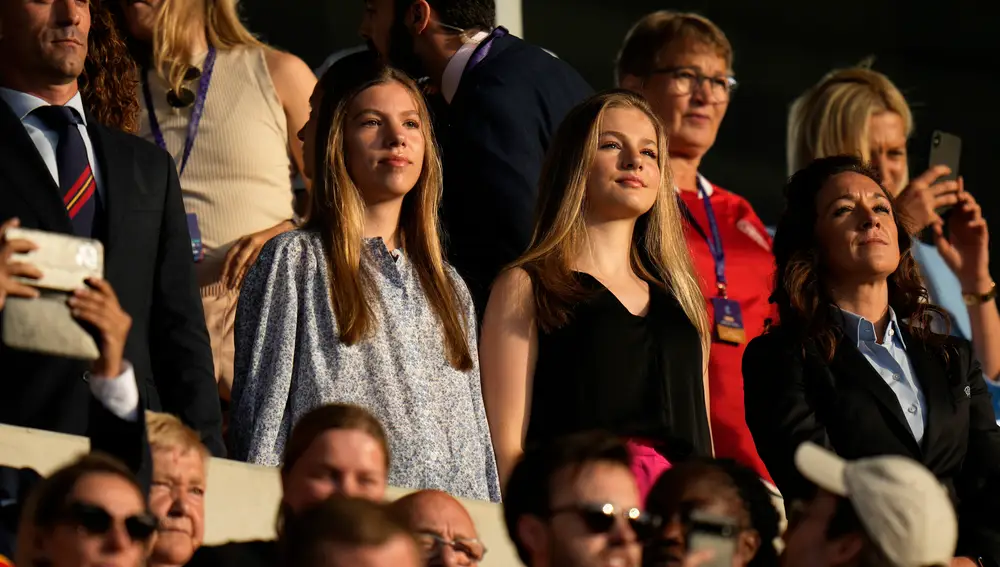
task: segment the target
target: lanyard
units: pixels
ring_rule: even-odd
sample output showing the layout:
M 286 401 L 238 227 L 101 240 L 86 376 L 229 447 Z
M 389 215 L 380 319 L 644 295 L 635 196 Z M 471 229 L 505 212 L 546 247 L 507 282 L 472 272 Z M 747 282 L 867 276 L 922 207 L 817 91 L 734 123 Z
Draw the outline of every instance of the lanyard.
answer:
M 704 205 L 709 226 L 710 236 L 700 225 L 694 217 L 682 198 L 678 195 L 677 199 L 682 213 L 690 224 L 706 241 L 714 261 L 718 292 L 720 297 L 726 297 L 727 282 L 725 276 L 725 255 L 717 222 L 707 189 L 708 181 L 698 174 L 698 192 Z
M 179 166 L 179 175 L 183 175 L 185 168 L 194 145 L 203 111 L 216 57 L 216 50 L 214 46 L 209 48 L 203 67 L 196 96 L 188 126 L 182 158 Z M 144 68 L 142 76 L 142 85 L 144 97 L 148 112 L 151 132 L 157 145 L 162 149 L 168 151 L 156 114 L 152 96 L 147 79 L 147 73 Z

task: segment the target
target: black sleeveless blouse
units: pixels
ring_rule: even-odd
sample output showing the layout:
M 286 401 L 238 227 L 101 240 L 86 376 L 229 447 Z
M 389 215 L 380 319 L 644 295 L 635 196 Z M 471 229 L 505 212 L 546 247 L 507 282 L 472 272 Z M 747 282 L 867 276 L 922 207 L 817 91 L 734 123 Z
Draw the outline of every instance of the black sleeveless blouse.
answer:
M 627 438 L 640 438 L 653 441 L 668 459 L 678 460 L 691 455 L 711 455 L 711 445 L 702 372 L 703 359 L 700 336 L 675 297 L 651 284 L 649 309 L 645 317 L 635 316 L 598 280 L 589 274 L 577 273 L 580 282 L 594 293 L 590 299 L 576 306 L 567 325 L 548 333 L 539 329 L 537 360 L 533 383 L 529 422 L 526 438 L 528 444 L 570 433 L 599 429 Z

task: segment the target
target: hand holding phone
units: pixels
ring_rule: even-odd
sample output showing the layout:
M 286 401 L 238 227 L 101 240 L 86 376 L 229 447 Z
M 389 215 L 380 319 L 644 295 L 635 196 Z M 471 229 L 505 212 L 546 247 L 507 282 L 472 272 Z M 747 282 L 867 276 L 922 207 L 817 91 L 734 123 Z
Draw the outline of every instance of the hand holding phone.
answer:
M 20 226 L 19 219 L 13 218 L 0 225 L 0 310 L 3 310 L 7 297 L 33 298 L 38 297 L 39 291 L 25 281 L 37 280 L 42 278 L 42 272 L 32 264 L 17 260 L 18 256 L 37 249 L 37 245 L 30 241 L 10 236 L 10 232 Z

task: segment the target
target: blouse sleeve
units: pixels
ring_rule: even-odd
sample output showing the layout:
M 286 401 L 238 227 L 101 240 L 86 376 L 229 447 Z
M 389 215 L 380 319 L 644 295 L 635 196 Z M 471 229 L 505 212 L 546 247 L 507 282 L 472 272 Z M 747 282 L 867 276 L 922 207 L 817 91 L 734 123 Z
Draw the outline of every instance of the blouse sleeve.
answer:
M 295 232 L 274 238 L 266 244 L 244 280 L 237 308 L 234 333 L 235 357 L 230 429 L 230 444 L 234 459 L 270 466 L 277 466 L 281 463 L 283 447 L 292 425 L 292 415 L 286 412 L 293 385 L 301 287 L 304 275 L 315 269 L 313 258 Z

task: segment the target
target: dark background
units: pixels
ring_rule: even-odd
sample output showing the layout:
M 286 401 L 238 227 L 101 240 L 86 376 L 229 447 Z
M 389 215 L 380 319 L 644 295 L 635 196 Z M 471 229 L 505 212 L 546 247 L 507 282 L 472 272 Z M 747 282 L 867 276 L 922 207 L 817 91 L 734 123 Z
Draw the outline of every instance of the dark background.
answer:
M 702 170 L 709 179 L 748 198 L 767 225 L 774 223 L 782 208 L 780 189 L 786 176 L 785 137 L 787 110 L 793 99 L 833 68 L 851 66 L 870 55 L 876 56 L 873 68 L 888 75 L 905 94 L 914 113 L 915 131 L 909 147 L 911 177 L 926 169 L 930 133 L 937 128 L 963 137 L 961 168 L 968 188 L 980 202 L 988 219 L 1000 218 L 1000 198 L 994 190 L 990 167 L 997 144 L 985 134 L 1000 129 L 1000 115 L 995 106 L 1000 79 L 996 71 L 1000 45 L 996 23 L 1000 10 L 991 2 L 970 0 L 942 3 L 877 0 L 840 0 L 822 3 L 782 1 L 711 0 L 666 2 L 649 0 L 522 0 L 524 35 L 528 41 L 551 50 L 577 68 L 597 89 L 613 87 L 613 61 L 627 28 L 642 15 L 660 9 L 695 11 L 709 17 L 726 32 L 735 50 L 734 68 L 740 85 L 722 125 L 716 145 L 705 159 Z M 299 55 L 315 68 L 332 52 L 361 43 L 356 33 L 363 7 L 363 0 L 241 0 L 249 26 L 265 40 Z

